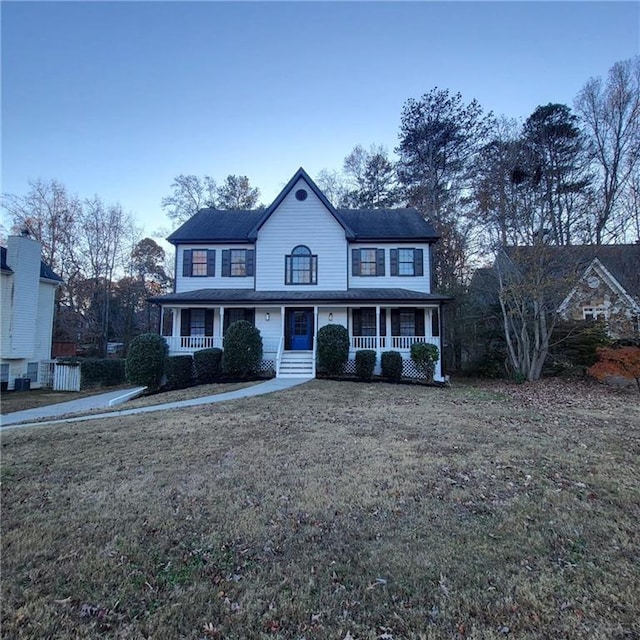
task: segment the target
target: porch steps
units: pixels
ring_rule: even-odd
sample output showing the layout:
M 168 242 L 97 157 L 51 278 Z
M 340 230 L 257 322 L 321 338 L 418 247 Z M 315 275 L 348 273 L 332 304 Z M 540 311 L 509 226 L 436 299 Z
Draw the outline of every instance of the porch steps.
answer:
M 310 378 L 314 377 L 313 362 L 313 351 L 285 351 L 282 354 L 278 376 L 284 378 Z

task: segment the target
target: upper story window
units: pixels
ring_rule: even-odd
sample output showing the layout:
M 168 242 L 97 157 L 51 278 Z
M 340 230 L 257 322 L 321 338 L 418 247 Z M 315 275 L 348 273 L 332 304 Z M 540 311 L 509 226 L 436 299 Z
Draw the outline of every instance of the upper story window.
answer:
M 423 263 L 423 249 L 407 248 L 400 248 L 398 249 L 391 249 L 390 253 L 391 263 L 391 276 L 422 276 L 424 272 Z
M 253 276 L 255 269 L 255 251 L 248 249 L 231 249 L 222 251 L 222 277 L 240 277 Z
M 285 261 L 285 284 L 289 285 L 304 284 L 317 284 L 317 255 L 313 255 L 308 247 L 302 245 L 298 245 L 292 250 L 291 254 L 286 256 Z
M 608 318 L 608 314 L 607 309 L 603 306 L 598 306 L 596 307 L 583 307 L 583 319 L 588 320 L 596 320 L 600 318 L 607 320 Z
M 384 249 L 368 248 L 363 248 L 359 249 L 352 249 L 352 276 L 385 276 L 385 253 Z
M 211 277 L 215 276 L 215 250 L 201 249 L 190 250 L 186 249 L 183 252 L 183 277 L 200 277 L 207 276 Z

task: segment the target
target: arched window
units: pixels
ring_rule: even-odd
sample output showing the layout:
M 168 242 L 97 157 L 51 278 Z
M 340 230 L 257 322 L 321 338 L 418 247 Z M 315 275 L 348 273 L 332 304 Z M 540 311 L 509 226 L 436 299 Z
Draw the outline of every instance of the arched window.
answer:
M 317 255 L 313 255 L 308 247 L 304 245 L 297 245 L 290 254 L 286 256 L 285 265 L 285 284 L 290 285 L 296 285 L 317 284 Z

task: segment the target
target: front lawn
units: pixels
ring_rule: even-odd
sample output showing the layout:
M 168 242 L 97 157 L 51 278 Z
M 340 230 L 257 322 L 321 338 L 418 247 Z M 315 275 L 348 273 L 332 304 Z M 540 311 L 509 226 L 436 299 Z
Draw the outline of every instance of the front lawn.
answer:
M 636 639 L 640 637 L 640 473 L 640 408 L 636 391 L 550 381 L 518 386 L 493 383 L 455 385 L 450 389 L 316 380 L 284 392 L 214 405 L 50 427 L 8 431 L 2 434 L 2 636 L 9 638 L 142 638 L 441 639 L 553 638 Z

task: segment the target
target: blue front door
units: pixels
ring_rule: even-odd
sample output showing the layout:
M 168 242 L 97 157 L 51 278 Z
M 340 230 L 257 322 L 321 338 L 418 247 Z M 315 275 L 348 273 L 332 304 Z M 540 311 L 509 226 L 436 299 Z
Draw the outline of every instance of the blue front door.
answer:
M 287 311 L 288 323 L 289 350 L 312 350 L 313 321 L 313 309 L 291 309 Z

